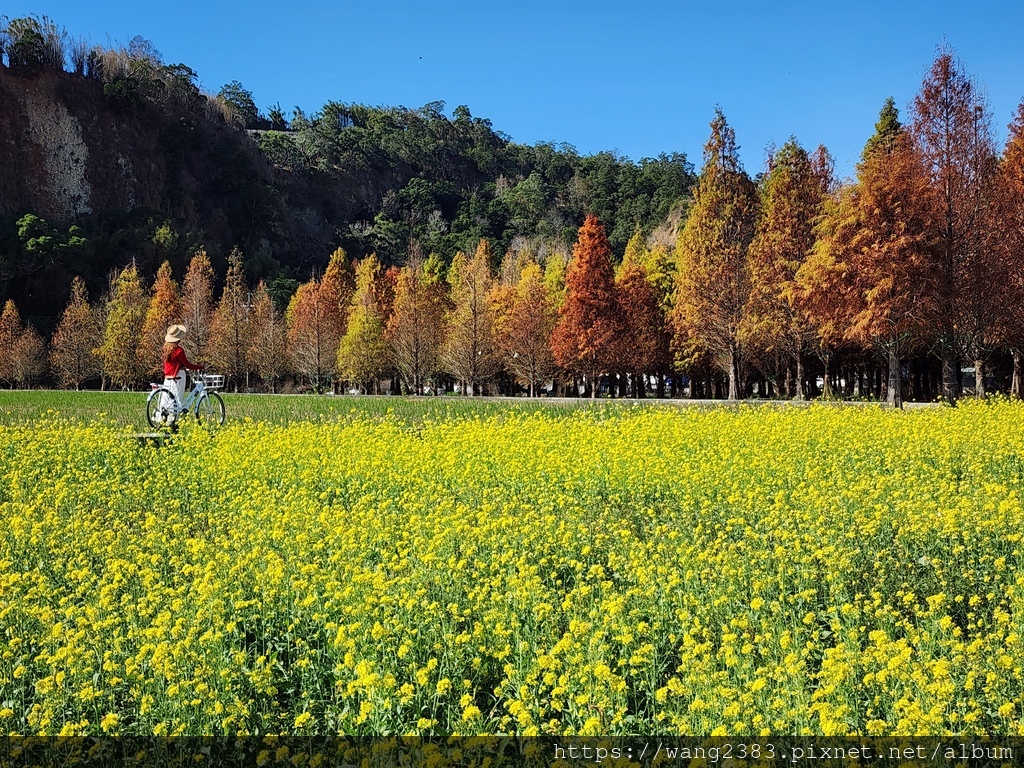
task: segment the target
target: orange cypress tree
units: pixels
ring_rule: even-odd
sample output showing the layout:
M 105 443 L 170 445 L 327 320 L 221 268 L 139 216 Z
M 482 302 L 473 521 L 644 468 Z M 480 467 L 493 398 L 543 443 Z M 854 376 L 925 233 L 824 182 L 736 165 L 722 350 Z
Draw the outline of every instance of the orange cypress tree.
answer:
M 751 323 L 760 347 L 769 351 L 778 349 L 795 363 L 795 399 L 804 400 L 804 357 L 815 336 L 815 330 L 808 317 L 797 305 L 793 292 L 796 274 L 815 242 L 813 226 L 821 211 L 824 200 L 824 191 L 807 152 L 792 137 L 773 156 L 761 190 L 761 213 L 750 249 L 752 290 L 751 297 Z
M 580 228 L 566 276 L 566 292 L 557 323 L 552 333 L 551 346 L 556 363 L 565 370 L 584 379 L 592 398 L 597 397 L 599 377 L 613 367 L 616 361 L 616 343 L 622 332 L 610 246 L 603 226 L 594 214 L 588 214 Z
M 300 285 L 291 299 L 286 314 L 288 354 L 295 372 L 306 379 L 316 392 L 321 392 L 330 378 L 331 372 L 335 370 L 336 361 L 329 354 L 328 347 L 327 314 L 317 280 L 311 280 Z
M 346 332 L 349 306 L 355 287 L 354 273 L 350 262 L 344 249 L 338 248 L 332 253 L 327 268 L 319 282 L 319 288 L 324 314 L 324 347 L 329 360 L 336 360 L 340 343 Z
M 523 384 L 527 386 L 531 397 L 535 396 L 538 386 L 553 375 L 556 367 L 551 347 L 551 336 L 557 317 L 557 312 L 544 281 L 544 274 L 539 265 L 534 262 L 521 267 L 519 283 L 511 288 L 505 311 L 499 314 L 496 329 L 497 344 L 505 367 Z
M 276 392 L 277 382 L 287 369 L 287 340 L 283 320 L 268 291 L 264 282 L 261 280 L 254 294 L 250 318 L 250 346 L 246 353 L 249 368 L 255 372 L 265 384 L 269 385 L 272 392 Z
M 473 257 L 469 259 L 456 255 L 449 273 L 451 306 L 445 317 L 445 341 L 442 351 L 442 360 L 445 370 L 461 382 L 470 396 L 475 394 L 498 372 L 499 360 L 496 353 L 494 333 L 495 314 L 491 298 L 493 283 L 490 267 L 490 250 L 486 239 L 481 239 Z
M 425 263 L 419 250 L 414 248 L 406 265 L 399 272 L 391 316 L 387 324 L 386 337 L 390 346 L 392 359 L 407 391 L 413 394 L 422 394 L 427 381 L 439 368 L 441 347 L 444 339 L 443 323 L 445 291 L 438 272 L 439 260 L 435 255 Z
M 251 346 L 251 330 L 249 322 L 249 297 L 244 274 L 244 265 L 242 253 L 234 247 L 229 255 L 225 286 L 211 320 L 207 353 L 207 358 L 214 367 L 233 382 L 236 392 L 242 379 L 248 377 L 248 351 Z
M 943 50 L 936 58 L 914 101 L 913 134 L 928 167 L 938 207 L 937 214 L 932 218 L 935 247 L 933 256 L 937 277 L 932 322 L 937 331 L 936 346 L 942 363 L 943 397 L 952 402 L 961 394 L 961 360 L 974 358 L 977 394 L 984 391 L 984 363 L 996 313 L 995 292 L 990 289 L 999 273 L 994 250 L 987 241 L 986 222 L 996 158 L 989 114 L 981 91 L 948 50 Z
M 45 375 L 47 371 L 47 353 L 45 341 L 34 327 L 30 325 L 24 328 L 15 345 L 12 357 L 14 365 L 14 376 L 19 386 L 27 388 Z
M 16 304 L 12 299 L 7 299 L 0 317 L 0 382 L 12 387 L 16 380 L 15 348 L 22 331 L 21 319 Z
M 906 132 L 887 113 L 893 108 L 890 101 L 883 109 L 875 136 L 869 141 L 858 169 L 857 183 L 827 207 L 813 252 L 798 275 L 804 307 L 818 316 L 832 315 L 831 322 L 842 328 L 843 338 L 881 350 L 889 366 L 888 401 L 893 406 L 902 407 L 901 363 L 906 353 L 921 337 L 935 291 L 930 232 L 937 205 L 924 160 Z M 818 323 L 828 329 L 831 321 L 821 319 Z
M 213 292 L 214 274 L 209 258 L 204 249 L 198 249 L 192 258 L 183 281 L 181 295 L 181 318 L 188 331 L 183 343 L 189 358 L 194 362 L 201 363 L 208 362 L 206 355 L 213 310 Z
M 162 368 L 161 353 L 167 328 L 171 325 L 180 322 L 181 314 L 181 302 L 176 283 L 172 278 L 171 267 L 169 261 L 164 261 L 157 272 L 152 289 L 137 351 L 138 359 L 148 373 L 158 373 Z
M 51 340 L 50 362 L 53 375 L 62 386 L 80 388 L 82 383 L 100 375 L 100 364 L 93 350 L 100 346 L 102 339 L 102 328 L 94 308 L 89 305 L 85 285 L 81 278 L 75 277 L 72 282 L 70 298 Z

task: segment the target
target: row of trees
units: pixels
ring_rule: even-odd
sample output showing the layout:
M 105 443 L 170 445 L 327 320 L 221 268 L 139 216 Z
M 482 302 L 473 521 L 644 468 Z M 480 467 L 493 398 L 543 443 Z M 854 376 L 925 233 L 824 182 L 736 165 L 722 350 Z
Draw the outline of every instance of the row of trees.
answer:
M 272 387 L 291 372 L 318 389 L 347 380 L 367 389 L 391 376 L 415 393 L 443 381 L 458 381 L 468 393 L 496 384 L 506 392 L 514 379 L 531 392 L 550 379 L 586 385 L 593 396 L 604 375 L 612 392 L 642 394 L 652 385 L 661 393 L 684 373 L 692 379 L 690 394 L 809 396 L 820 385 L 828 396 L 838 381 L 900 404 L 913 376 L 915 396 L 959 398 L 964 361 L 974 365 L 976 392 L 987 390 L 986 369 L 1003 357 L 1013 360 L 1012 392 L 1020 395 L 1024 253 L 1024 103 L 1019 109 L 1002 158 L 995 149 L 990 116 L 977 87 L 946 50 L 934 62 L 904 126 L 891 99 L 885 104 L 852 182 L 838 185 L 825 147 L 808 154 L 793 138 L 771 156 L 765 173 L 754 181 L 739 164 L 734 133 L 720 111 L 715 114 L 694 199 L 673 254 L 635 232 L 616 267 L 606 231 L 592 214 L 578 231 L 571 261 L 524 250 L 508 251 L 495 274 L 489 241 L 483 238 L 472 257 L 458 251 L 448 265 L 436 252 L 425 258 L 414 239 L 404 267 L 384 267 L 375 255 L 353 262 L 337 250 L 322 275 L 301 285 L 281 317 L 264 284 L 249 293 L 240 252 L 230 254 L 223 297 L 212 303 L 213 274 L 204 252 L 193 258 L 179 294 L 167 266 L 161 269 L 148 298 L 133 267 L 120 274 L 91 327 L 104 329 L 101 340 L 68 347 L 95 351 L 97 369 L 112 385 L 131 386 L 154 361 L 162 328 L 178 320 L 190 327 L 191 353 L 239 382 L 254 374 Z M 8 357 L 40 349 L 26 330 L 11 337 Z M 23 362 L 0 364 L 0 379 L 10 380 L 32 369 Z M 51 345 L 51 361 L 63 347 L 64 319 Z
M 867 143 L 854 181 L 834 190 L 828 160 L 823 149 L 810 158 L 793 140 L 774 155 L 759 189 L 743 172 L 736 157 L 734 135 L 719 112 L 714 122 L 693 206 L 678 245 L 679 280 L 675 300 L 676 339 L 685 360 L 708 358 L 729 374 L 729 397 L 740 395 L 743 365 L 774 351 L 796 369 L 797 396 L 803 396 L 802 364 L 809 352 L 820 360 L 826 391 L 830 386 L 830 362 L 850 346 L 875 351 L 888 369 L 886 396 L 893 405 L 902 403 L 905 362 L 913 356 L 934 355 L 941 363 L 940 396 L 952 402 L 961 395 L 963 362 L 973 363 L 976 393 L 986 392 L 986 369 L 997 354 L 1013 357 L 1012 392 L 1020 395 L 1024 289 L 1024 103 L 1019 109 L 1002 159 L 995 149 L 988 109 L 979 90 L 948 51 L 940 51 L 912 105 L 912 121 L 904 127 L 891 99 L 883 107 L 875 133 Z

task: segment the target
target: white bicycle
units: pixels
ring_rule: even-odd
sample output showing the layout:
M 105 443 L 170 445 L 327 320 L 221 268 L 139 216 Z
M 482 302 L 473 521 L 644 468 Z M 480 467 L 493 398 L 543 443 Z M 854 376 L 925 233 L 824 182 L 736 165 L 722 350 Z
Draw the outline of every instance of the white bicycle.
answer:
M 182 415 L 192 413 L 198 422 L 216 427 L 224 424 L 226 416 L 224 401 L 215 390 L 224 387 L 224 376 L 216 374 L 201 374 L 193 376 L 193 386 L 180 403 L 176 392 L 162 384 L 152 383 L 146 406 L 147 420 L 152 428 L 175 427 L 178 419 Z

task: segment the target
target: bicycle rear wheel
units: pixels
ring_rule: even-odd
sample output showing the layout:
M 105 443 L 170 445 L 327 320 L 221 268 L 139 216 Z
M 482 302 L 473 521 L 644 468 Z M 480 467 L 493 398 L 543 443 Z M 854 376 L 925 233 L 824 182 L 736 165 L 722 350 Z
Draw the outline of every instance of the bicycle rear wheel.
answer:
M 159 387 L 151 392 L 147 400 L 147 420 L 151 428 L 156 429 L 163 427 L 173 426 L 177 417 L 177 396 L 166 387 Z
M 215 392 L 208 392 L 201 397 L 196 406 L 196 417 L 198 422 L 214 426 L 218 426 L 223 425 L 226 415 L 226 411 L 224 403 L 220 395 Z

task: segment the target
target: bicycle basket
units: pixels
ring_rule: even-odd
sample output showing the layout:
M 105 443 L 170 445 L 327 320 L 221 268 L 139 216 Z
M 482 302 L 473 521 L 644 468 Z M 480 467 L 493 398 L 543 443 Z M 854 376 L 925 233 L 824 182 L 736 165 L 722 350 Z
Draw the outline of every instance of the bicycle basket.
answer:
M 218 374 L 201 374 L 198 377 L 203 383 L 207 390 L 215 390 L 223 388 L 225 381 L 225 376 Z

